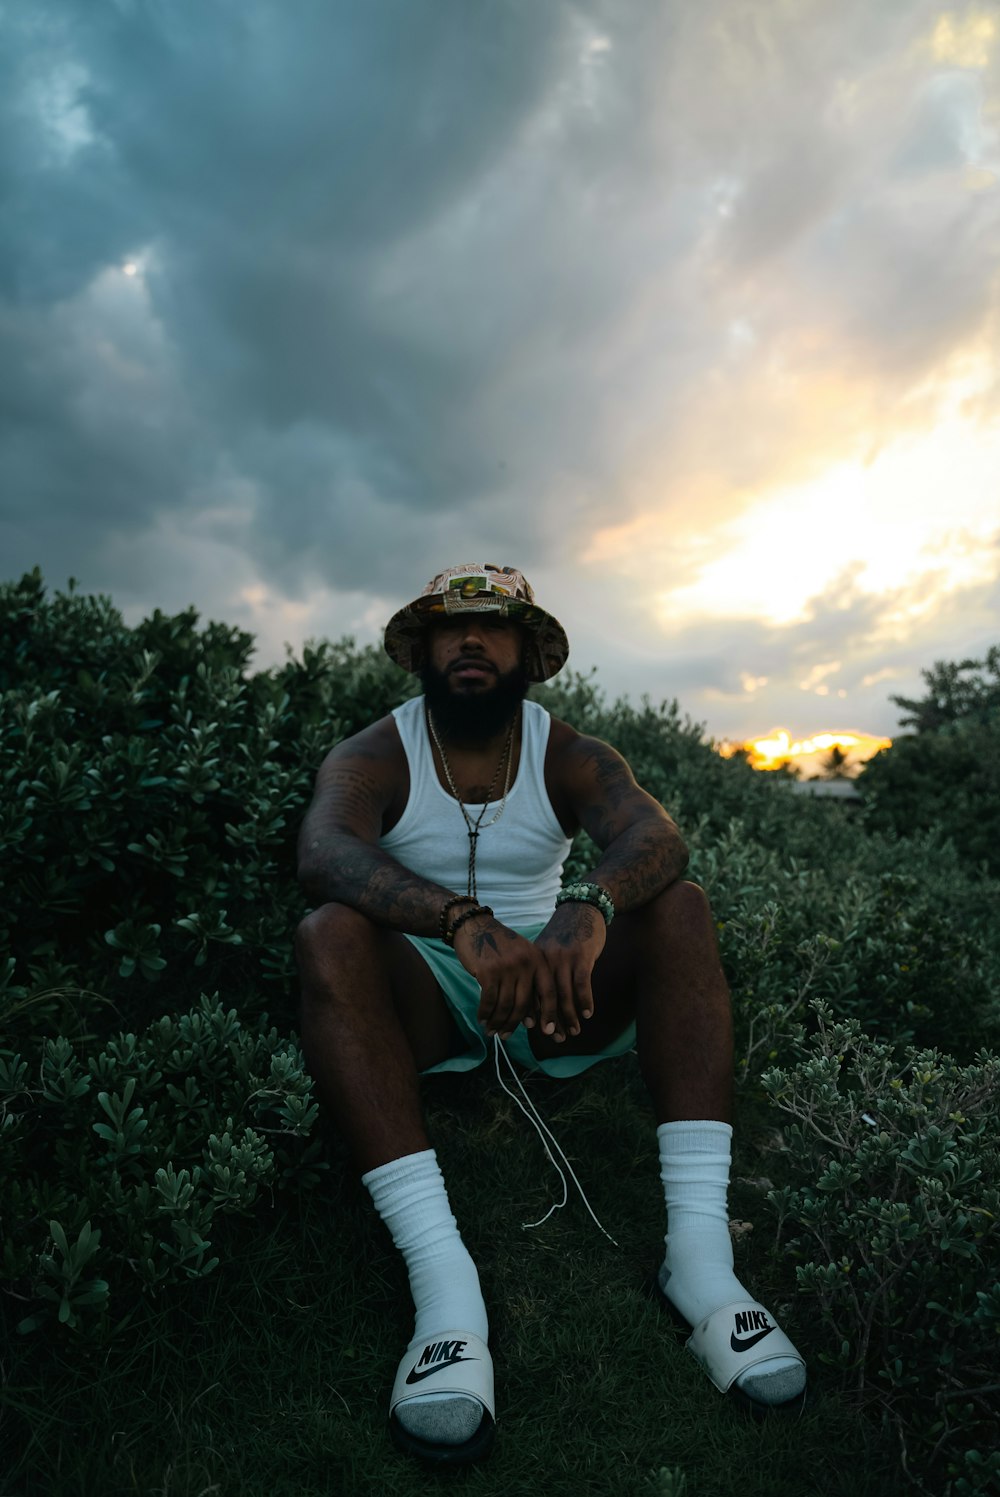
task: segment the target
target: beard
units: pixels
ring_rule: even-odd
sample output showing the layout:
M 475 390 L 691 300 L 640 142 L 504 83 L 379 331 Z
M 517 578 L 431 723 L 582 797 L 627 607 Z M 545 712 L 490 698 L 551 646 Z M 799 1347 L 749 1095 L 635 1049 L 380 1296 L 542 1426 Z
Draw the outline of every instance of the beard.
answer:
M 493 687 L 467 694 L 453 693 L 448 674 L 425 662 L 420 674 L 426 701 L 438 730 L 452 743 L 470 746 L 486 743 L 508 728 L 516 711 L 523 701 L 530 683 L 522 664 L 506 674 L 498 674 Z

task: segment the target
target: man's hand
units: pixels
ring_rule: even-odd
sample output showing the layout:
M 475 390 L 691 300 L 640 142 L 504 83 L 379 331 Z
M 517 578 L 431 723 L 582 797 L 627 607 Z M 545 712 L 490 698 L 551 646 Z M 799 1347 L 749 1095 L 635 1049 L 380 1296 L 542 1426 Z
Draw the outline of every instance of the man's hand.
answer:
M 555 1013 L 557 1001 L 555 988 L 546 958 L 537 946 L 488 914 L 464 921 L 455 934 L 454 949 L 461 963 L 480 985 L 481 993 L 478 1016 L 488 1035 L 498 1034 L 506 1040 L 522 1021 L 529 1028 L 534 1026 L 536 1012 Z
M 594 1008 L 591 980 L 592 971 L 606 943 L 606 923 L 600 911 L 585 902 L 567 902 L 558 906 L 534 945 L 544 956 L 551 976 L 554 1004 L 546 1004 L 539 993 L 538 1016 L 542 1032 L 559 1040 L 579 1034 L 583 1022 L 592 1016 Z
M 585 903 L 569 903 L 559 906 L 535 942 L 529 941 L 488 915 L 465 921 L 455 935 L 455 954 L 482 988 L 478 1016 L 488 1035 L 498 1034 L 505 1040 L 521 1022 L 529 1029 L 537 1024 L 543 1034 L 560 1042 L 579 1033 L 583 1022 L 593 1014 L 591 974 L 606 941 L 606 925 L 600 912 Z

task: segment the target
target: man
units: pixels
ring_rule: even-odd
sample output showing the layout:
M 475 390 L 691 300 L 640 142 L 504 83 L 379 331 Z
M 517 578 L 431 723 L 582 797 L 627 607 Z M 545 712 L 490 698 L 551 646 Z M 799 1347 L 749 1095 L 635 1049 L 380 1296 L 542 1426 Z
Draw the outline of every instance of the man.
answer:
M 726 1207 L 731 1139 L 732 1036 L 729 999 L 706 897 L 682 877 L 688 857 L 676 825 L 610 746 L 579 734 L 524 697 L 529 683 L 549 679 L 568 658 L 567 637 L 516 569 L 476 564 L 445 570 L 389 622 L 384 643 L 392 659 L 421 677 L 425 693 L 332 750 L 322 764 L 300 838 L 299 880 L 317 906 L 297 931 L 304 1050 L 321 1098 L 343 1132 L 377 1209 L 406 1261 L 416 1313 L 415 1333 L 399 1369 L 390 1404 L 390 1427 L 397 1445 L 423 1458 L 461 1463 L 480 1458 L 493 1440 L 494 1406 L 487 1317 L 474 1264 L 462 1243 L 421 1113 L 418 1074 L 478 1065 L 498 1042 L 522 1065 L 565 1076 L 634 1047 L 655 1112 L 669 1230 L 657 1284 L 672 1310 L 695 1329 L 688 1344 L 717 1386 L 761 1407 L 789 1404 L 805 1389 L 805 1365 L 788 1338 L 735 1278 Z M 562 863 L 580 826 L 602 853 L 587 878 L 561 889 Z

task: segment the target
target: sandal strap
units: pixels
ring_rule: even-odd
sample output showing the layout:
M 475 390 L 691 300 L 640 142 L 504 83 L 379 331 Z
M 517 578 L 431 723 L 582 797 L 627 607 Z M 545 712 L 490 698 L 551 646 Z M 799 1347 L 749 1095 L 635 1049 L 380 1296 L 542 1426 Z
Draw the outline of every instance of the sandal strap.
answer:
M 747 1299 L 724 1306 L 696 1326 L 686 1344 L 719 1392 L 727 1392 L 739 1376 L 749 1368 L 776 1357 L 792 1358 L 804 1365 L 804 1360 L 789 1338 L 777 1325 L 773 1317 L 756 1301 Z
M 430 1392 L 459 1394 L 477 1399 L 493 1419 L 495 1415 L 494 1378 L 492 1359 L 486 1343 L 468 1331 L 450 1330 L 411 1344 L 399 1365 L 390 1401 L 390 1416 L 403 1402 Z

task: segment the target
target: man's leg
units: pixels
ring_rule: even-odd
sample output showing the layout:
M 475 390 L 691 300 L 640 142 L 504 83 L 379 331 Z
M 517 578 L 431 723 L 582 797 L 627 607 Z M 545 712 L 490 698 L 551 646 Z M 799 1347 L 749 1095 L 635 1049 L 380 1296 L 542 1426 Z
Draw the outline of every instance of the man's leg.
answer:
M 375 1205 L 406 1261 L 415 1308 L 414 1347 L 443 1332 L 464 1330 L 487 1341 L 488 1323 L 476 1269 L 458 1232 L 438 1165 L 426 1134 L 419 1095 L 418 1072 L 453 1054 L 459 1035 L 437 983 L 414 947 L 402 936 L 376 926 L 349 907 L 328 903 L 307 916 L 296 933 L 296 952 L 302 984 L 301 1034 L 305 1056 L 321 1099 L 345 1137 Z M 402 1404 L 396 1417 L 410 1435 L 430 1444 L 460 1447 L 475 1436 L 483 1417 L 482 1406 L 471 1397 L 430 1393 Z
M 720 962 L 711 911 L 703 891 L 693 883 L 680 881 L 643 907 L 617 917 L 607 931 L 607 943 L 593 974 L 594 1014 L 578 1035 L 560 1043 L 531 1030 L 531 1048 L 538 1058 L 598 1053 L 635 1020 L 640 1071 L 650 1094 L 657 1123 L 696 1118 L 712 1118 L 729 1123 L 732 1114 L 733 1044 L 729 991 Z
M 696 1325 L 727 1305 L 752 1298 L 734 1275 L 726 1196 L 729 1182 L 733 1071 L 733 1041 L 729 992 L 719 957 L 713 919 L 705 893 L 693 883 L 679 882 L 642 908 L 615 919 L 593 977 L 595 1012 L 579 1034 L 559 1046 L 549 1039 L 531 1040 L 536 1055 L 595 1053 L 620 1034 L 634 1015 L 640 1071 L 653 1100 L 668 1218 L 665 1260 L 658 1277 L 662 1291 L 689 1324 Z M 790 1357 L 776 1357 L 753 1367 L 737 1379 L 740 1388 L 759 1402 L 778 1405 L 798 1395 L 805 1383 L 804 1368 Z
M 418 1073 L 449 1056 L 458 1040 L 458 1031 L 430 969 L 403 935 L 378 927 L 351 908 L 333 903 L 321 906 L 302 921 L 296 934 L 296 954 L 301 981 L 301 1033 L 304 1052 L 322 1102 L 339 1127 L 361 1172 L 429 1147 L 419 1098 Z

